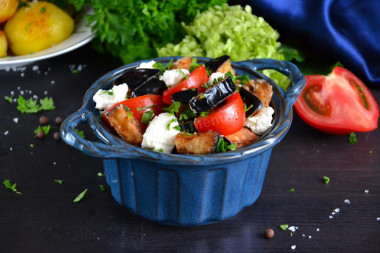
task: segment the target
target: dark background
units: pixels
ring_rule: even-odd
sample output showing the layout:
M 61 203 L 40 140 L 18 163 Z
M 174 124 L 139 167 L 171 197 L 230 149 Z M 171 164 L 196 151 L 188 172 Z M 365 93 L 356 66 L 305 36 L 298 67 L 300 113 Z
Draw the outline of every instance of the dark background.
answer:
M 336 136 L 324 134 L 309 127 L 295 114 L 292 127 L 283 141 L 274 148 L 261 195 L 255 203 L 231 219 L 215 224 L 191 228 L 179 228 L 155 224 L 136 216 L 117 204 L 113 199 L 103 177 L 98 177 L 98 172 L 103 172 L 101 160 L 87 156 L 61 141 L 55 141 L 52 134 L 60 128 L 53 121 L 58 116 L 64 118 L 80 108 L 86 89 L 104 73 L 122 65 L 119 60 L 95 53 L 88 45 L 70 53 L 39 62 L 14 70 L 0 70 L 0 181 L 7 179 L 16 184 L 22 196 L 10 191 L 0 184 L 0 252 L 130 252 L 134 251 L 149 252 L 267 252 L 291 251 L 291 246 L 296 244 L 296 251 L 331 252 L 380 252 L 380 203 L 380 130 L 367 133 L 357 133 L 357 144 L 349 144 L 347 136 Z M 10 104 L 2 98 L 14 92 L 16 98 L 24 90 L 33 91 L 23 97 L 28 98 L 35 94 L 40 98 L 53 97 L 56 107 L 54 111 L 23 115 L 16 110 L 17 103 Z M 39 126 L 39 117 L 43 115 L 47 116 L 53 129 L 43 140 L 34 138 L 34 130 Z M 275 237 L 269 240 L 264 238 L 265 228 L 274 228 Z M 284 231 L 278 227 L 282 224 L 299 227 L 296 232 Z M 74 198 L 85 189 L 89 190 L 82 201 L 74 203 Z M 380 89 L 371 89 L 376 100 L 380 102 Z M 323 175 L 331 178 L 330 184 L 324 184 Z M 77 74 L 72 74 L 71 69 L 83 69 Z M 107 186 L 105 192 L 100 191 L 99 185 Z M 56 178 L 64 181 L 61 185 L 54 182 Z M 340 212 L 332 216 L 335 208 L 340 208 Z M 36 64 L 40 72 L 32 70 Z M 13 122 L 13 118 L 18 118 L 18 123 Z M 351 204 L 345 204 L 347 198 Z

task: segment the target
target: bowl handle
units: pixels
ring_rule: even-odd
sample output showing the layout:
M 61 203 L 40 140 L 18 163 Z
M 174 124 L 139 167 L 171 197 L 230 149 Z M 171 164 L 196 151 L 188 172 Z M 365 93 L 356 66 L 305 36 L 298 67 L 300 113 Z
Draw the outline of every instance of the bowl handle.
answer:
M 103 140 L 111 142 L 106 144 L 99 142 L 90 141 L 83 138 L 77 133 L 76 128 L 79 123 L 88 121 L 91 114 L 89 110 L 85 107 L 82 108 L 65 119 L 62 124 L 60 128 L 60 135 L 63 140 L 74 147 L 88 155 L 100 158 L 117 158 L 121 157 L 126 158 L 141 158 L 142 156 L 146 157 L 148 156 L 153 159 L 159 159 L 159 154 L 148 155 L 144 153 L 143 155 L 136 149 L 127 145 L 118 145 L 113 139 L 113 137 L 107 136 L 109 137 Z
M 306 80 L 302 74 L 297 67 L 297 66 L 290 62 L 286 61 L 282 61 L 271 59 L 253 59 L 237 63 L 240 64 L 248 68 L 256 71 L 268 69 L 272 69 L 277 71 L 283 74 L 288 77 L 292 80 L 292 85 L 286 92 L 280 88 L 279 89 L 283 96 L 285 101 L 288 106 L 293 106 L 302 90 L 306 84 Z

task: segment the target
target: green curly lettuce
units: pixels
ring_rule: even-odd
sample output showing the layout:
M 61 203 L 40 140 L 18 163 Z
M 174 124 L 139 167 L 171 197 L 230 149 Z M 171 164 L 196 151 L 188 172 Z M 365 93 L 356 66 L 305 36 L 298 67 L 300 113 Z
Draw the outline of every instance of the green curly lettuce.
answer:
M 230 56 L 232 61 L 239 61 L 257 58 L 270 58 L 280 60 L 284 60 L 284 56 L 280 51 L 279 33 L 275 30 L 261 17 L 256 16 L 252 14 L 252 10 L 250 6 L 241 7 L 240 5 L 233 6 L 225 5 L 211 7 L 206 11 L 197 14 L 193 22 L 187 25 L 183 22 L 181 23 L 187 34 L 178 44 L 169 43 L 164 47 L 157 49 L 159 57 L 178 55 L 183 56 L 201 56 L 214 58 L 226 54 Z M 263 73 L 267 75 L 275 81 L 285 90 L 289 84 L 289 79 L 285 76 L 275 71 L 269 70 L 264 70 Z

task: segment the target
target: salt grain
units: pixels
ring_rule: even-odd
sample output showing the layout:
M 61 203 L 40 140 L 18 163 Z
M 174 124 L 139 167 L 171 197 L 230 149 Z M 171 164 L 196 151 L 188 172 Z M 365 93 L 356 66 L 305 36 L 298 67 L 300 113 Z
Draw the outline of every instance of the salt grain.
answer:
M 53 165 L 56 165 L 56 162 L 53 162 Z
M 25 75 L 25 73 L 23 72 L 19 75 L 22 77 L 26 76 Z
M 5 136 L 9 134 L 8 130 L 7 132 L 6 130 L 4 133 Z
M 40 66 L 34 65 L 32 68 L 33 71 L 38 71 L 39 67 Z
M 346 204 L 350 204 L 350 200 L 349 199 L 345 199 L 344 201 Z
M 47 95 L 49 93 L 46 91 L 44 91 L 44 95 Z
M 23 95 L 24 95 L 24 91 L 20 91 L 20 94 Z
M 19 85 L 17 88 L 17 90 L 20 90 L 21 89 Z
M 14 150 L 12 149 L 14 148 L 10 147 L 10 151 Z
M 12 91 L 9 93 L 13 96 L 14 95 L 14 91 Z
M 55 81 L 53 80 L 50 82 L 53 86 L 55 83 Z
M 297 249 L 296 248 L 296 245 L 292 245 L 291 248 L 293 250 Z
M 17 124 L 19 120 L 17 117 L 15 118 L 13 118 L 13 122 Z
M 377 221 L 380 221 L 380 217 L 377 217 Z
M 309 239 L 313 238 L 311 237 L 313 236 L 309 235 Z
M 33 95 L 33 99 L 36 99 L 34 100 L 38 99 L 38 96 L 37 95 Z
M 335 215 L 335 212 L 330 213 L 333 215 Z
M 336 208 L 335 210 L 334 208 L 334 212 L 339 213 L 340 212 L 340 208 Z
M 295 230 L 297 229 L 293 226 L 289 226 L 291 227 L 288 227 L 288 231 L 289 230 L 293 232 L 297 231 Z
M 303 237 L 305 237 L 305 234 L 302 234 Z
M 369 193 L 369 190 L 367 190 L 363 191 L 367 194 Z
M 333 219 L 333 216 L 329 216 L 330 219 Z
M 321 230 L 318 228 L 315 230 L 318 232 Z

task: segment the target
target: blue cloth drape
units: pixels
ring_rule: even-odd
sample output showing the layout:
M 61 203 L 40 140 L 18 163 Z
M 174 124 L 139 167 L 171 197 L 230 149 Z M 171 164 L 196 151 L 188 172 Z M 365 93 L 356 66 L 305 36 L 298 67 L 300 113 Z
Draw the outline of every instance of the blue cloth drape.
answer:
M 246 1 L 229 1 L 229 4 L 251 5 L 253 14 L 261 16 L 275 29 L 279 31 L 280 35 L 280 41 L 286 40 L 292 41 L 295 46 L 304 52 L 308 51 L 323 58 L 333 61 L 339 61 L 348 69 L 360 78 L 369 86 L 380 87 L 380 0 L 248 0 Z

